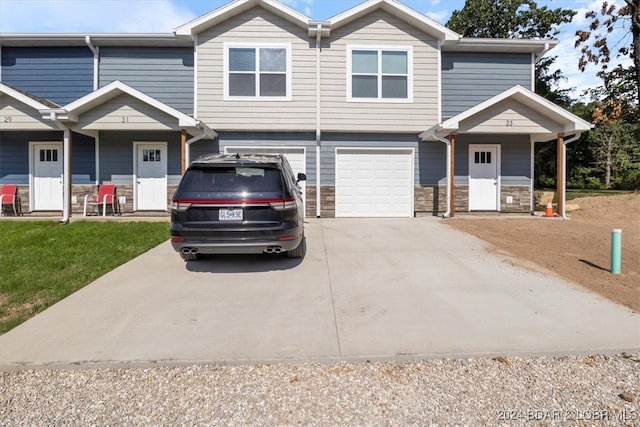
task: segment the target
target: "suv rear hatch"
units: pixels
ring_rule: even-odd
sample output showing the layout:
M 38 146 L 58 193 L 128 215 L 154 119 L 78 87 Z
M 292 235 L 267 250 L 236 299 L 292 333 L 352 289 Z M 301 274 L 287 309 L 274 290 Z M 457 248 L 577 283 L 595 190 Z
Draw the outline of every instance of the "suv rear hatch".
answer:
M 295 200 L 287 193 L 282 173 L 276 165 L 235 164 L 237 165 L 194 165 L 186 172 L 174 197 L 172 205 L 172 221 L 177 222 L 184 228 L 234 229 L 264 229 L 277 228 L 294 214 Z

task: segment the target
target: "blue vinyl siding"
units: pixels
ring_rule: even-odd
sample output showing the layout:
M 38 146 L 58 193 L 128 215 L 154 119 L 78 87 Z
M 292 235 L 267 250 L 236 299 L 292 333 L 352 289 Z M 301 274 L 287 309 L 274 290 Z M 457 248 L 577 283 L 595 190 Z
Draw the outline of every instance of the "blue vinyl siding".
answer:
M 526 186 L 530 185 L 531 174 L 530 163 L 530 143 L 528 135 L 479 135 L 475 136 L 467 135 L 459 135 L 456 140 L 455 151 L 456 158 L 455 167 L 455 181 L 456 185 L 468 185 L 469 165 L 469 144 L 500 144 L 501 170 L 501 182 L 502 186 Z M 446 179 L 442 179 L 441 184 L 446 186 Z
M 168 185 L 176 185 L 181 177 L 181 136 L 179 132 L 100 132 L 100 182 L 110 182 L 120 185 L 133 185 L 133 168 L 134 142 L 167 142 L 167 157 Z
M 154 48 L 132 47 L 100 47 L 100 87 L 104 86 L 115 80 L 119 80 L 162 102 L 184 113 L 189 114 L 193 113 L 194 97 L 194 56 L 192 48 Z
M 315 163 L 316 152 L 315 133 L 296 132 L 288 133 L 278 133 L 257 132 L 253 133 L 221 133 L 218 138 L 219 142 L 219 152 L 223 154 L 226 146 L 242 146 L 253 147 L 264 146 L 305 148 L 306 173 L 308 185 L 315 185 L 316 173 L 316 161 Z
M 442 111 L 443 117 L 450 117 L 460 113 L 516 85 L 531 89 L 532 81 L 532 58 L 530 54 L 481 53 L 442 52 Z
M 64 105 L 89 93 L 93 90 L 93 53 L 86 47 L 3 47 L 1 56 L 2 66 L 2 83 L 18 88 L 54 102 L 60 105 Z
M 24 185 L 29 185 L 29 142 L 62 142 L 63 138 L 62 132 L 54 131 L 44 132 L 0 132 L 0 184 L 9 183 Z M 93 182 L 95 178 L 95 147 L 93 138 L 87 136 L 74 133 L 72 137 L 73 179 L 73 184 L 84 184 Z

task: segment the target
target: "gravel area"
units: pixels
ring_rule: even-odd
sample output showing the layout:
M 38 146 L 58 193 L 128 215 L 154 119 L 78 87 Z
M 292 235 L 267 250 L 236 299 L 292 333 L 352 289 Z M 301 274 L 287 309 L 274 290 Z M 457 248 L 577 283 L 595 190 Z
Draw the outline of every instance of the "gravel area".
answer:
M 158 367 L 121 369 L 34 370 L 0 373 L 0 426 L 28 426 L 185 425 L 311 425 L 326 426 L 365 425 L 430 426 L 603 425 L 640 426 L 640 353 L 607 356 L 479 359 L 327 364 Z

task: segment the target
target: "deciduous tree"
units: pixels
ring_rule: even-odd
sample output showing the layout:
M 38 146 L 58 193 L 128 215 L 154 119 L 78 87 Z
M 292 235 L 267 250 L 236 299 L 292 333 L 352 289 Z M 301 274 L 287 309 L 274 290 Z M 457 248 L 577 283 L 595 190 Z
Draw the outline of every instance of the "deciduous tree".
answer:
M 578 65 L 583 72 L 589 63 L 600 65 L 599 75 L 607 86 L 611 77 L 609 67 L 612 57 L 628 56 L 633 60 L 633 66 L 627 68 L 621 67 L 615 67 L 613 77 L 618 77 L 622 73 L 628 73 L 635 76 L 635 83 L 631 94 L 640 105 L 640 0 L 624 0 L 624 5 L 620 8 L 614 3 L 604 1 L 599 12 L 591 11 L 585 13 L 585 17 L 590 20 L 588 29 L 576 31 L 577 39 L 575 43 L 576 48 L 581 47 L 581 57 Z M 616 41 L 609 38 L 620 25 L 624 29 L 622 37 Z

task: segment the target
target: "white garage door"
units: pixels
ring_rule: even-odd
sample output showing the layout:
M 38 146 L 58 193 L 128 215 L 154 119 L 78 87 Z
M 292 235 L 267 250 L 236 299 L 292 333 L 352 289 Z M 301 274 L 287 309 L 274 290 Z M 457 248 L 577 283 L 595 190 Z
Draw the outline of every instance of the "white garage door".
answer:
M 289 163 L 296 177 L 298 173 L 306 173 L 306 152 L 304 147 L 286 147 L 264 146 L 253 146 L 249 147 L 245 146 L 227 146 L 225 149 L 225 154 L 232 154 L 236 153 L 243 154 L 283 154 Z M 299 185 L 302 191 L 302 198 L 306 206 L 306 193 L 305 189 L 306 185 L 305 181 L 301 181 Z
M 413 149 L 368 149 L 336 148 L 336 168 L 335 203 L 336 217 L 413 217 L 413 162 L 414 154 Z

